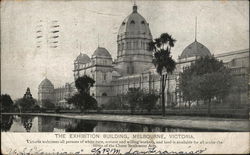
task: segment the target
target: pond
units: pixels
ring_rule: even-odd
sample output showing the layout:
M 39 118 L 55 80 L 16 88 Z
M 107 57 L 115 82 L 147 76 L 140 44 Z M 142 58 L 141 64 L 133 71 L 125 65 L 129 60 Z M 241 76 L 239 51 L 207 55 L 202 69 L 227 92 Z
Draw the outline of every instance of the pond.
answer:
M 1 131 L 4 132 L 196 132 L 209 131 L 207 130 L 201 130 L 178 128 L 162 126 L 151 125 L 137 124 L 131 123 L 115 122 L 97 121 L 66 118 L 61 117 L 41 116 L 19 115 L 1 115 Z

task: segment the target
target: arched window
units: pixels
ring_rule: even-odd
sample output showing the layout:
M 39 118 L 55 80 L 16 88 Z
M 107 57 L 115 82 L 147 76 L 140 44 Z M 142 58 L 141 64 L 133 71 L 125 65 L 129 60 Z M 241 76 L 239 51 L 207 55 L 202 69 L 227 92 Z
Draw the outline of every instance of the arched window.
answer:
M 125 44 L 123 42 L 122 45 L 121 50 L 125 49 Z
M 118 52 L 120 49 L 120 44 L 118 44 L 117 46 Z
M 138 41 L 135 41 L 133 47 L 134 45 L 134 49 L 138 49 Z
M 128 42 L 128 46 L 127 49 L 131 49 L 132 47 L 131 46 L 131 42 Z
M 129 66 L 127 66 L 127 72 L 129 75 L 130 69 L 129 71 Z
M 107 93 L 103 92 L 105 93 L 102 93 L 102 96 L 107 96 Z
M 141 24 L 145 24 L 145 22 L 143 21 L 141 21 Z
M 135 24 L 135 21 L 133 20 L 129 23 L 131 24 Z
M 134 72 L 134 66 L 132 64 L 131 69 L 130 73 L 131 72 L 132 75 Z
M 103 80 L 106 81 L 106 77 L 107 77 L 106 73 L 103 73 Z
M 141 49 L 145 49 L 145 42 L 142 41 L 141 44 Z
M 146 50 L 147 50 L 151 49 L 149 47 L 149 43 L 146 42 Z

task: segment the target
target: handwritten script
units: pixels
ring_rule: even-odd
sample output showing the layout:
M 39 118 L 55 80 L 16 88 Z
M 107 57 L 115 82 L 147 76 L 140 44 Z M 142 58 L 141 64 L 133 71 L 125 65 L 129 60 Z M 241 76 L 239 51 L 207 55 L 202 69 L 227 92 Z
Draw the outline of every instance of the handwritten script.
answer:
M 204 153 L 207 149 L 208 148 L 200 149 L 196 149 L 192 150 L 190 146 L 187 149 L 190 151 L 183 151 L 181 150 L 177 151 L 167 150 L 169 149 L 164 150 L 160 150 L 154 145 L 150 145 L 144 150 L 140 150 L 140 151 L 133 148 L 129 148 L 128 151 L 121 151 L 121 150 L 117 148 L 113 148 L 103 147 L 95 148 L 91 149 L 91 155 L 92 154 L 95 155 L 136 155 L 157 154 L 161 155 L 174 154 L 199 154 Z M 84 152 L 84 150 L 83 149 L 73 152 L 68 152 L 63 150 L 61 151 L 57 151 L 53 150 L 52 152 L 48 152 L 43 150 L 36 147 L 32 148 L 25 148 L 21 151 L 17 151 L 16 149 L 11 149 L 8 151 L 8 155 L 75 155 L 86 154 L 90 154 L 90 153 Z
M 17 151 L 17 149 L 9 149 L 8 154 L 9 155 L 80 155 L 84 154 L 84 150 L 82 149 L 78 151 L 73 152 L 63 151 L 65 150 L 57 151 L 53 150 L 50 152 L 45 151 L 42 149 L 36 148 L 38 147 L 29 148 L 25 147 L 22 151 Z
M 158 154 L 162 155 L 173 154 L 199 154 L 204 153 L 207 149 L 208 148 L 201 149 L 197 149 L 188 151 L 184 151 L 178 150 L 180 151 L 163 150 L 159 150 L 158 151 L 157 146 L 153 145 L 149 145 L 146 149 L 145 151 L 141 151 L 131 148 L 126 152 L 121 152 L 121 150 L 116 148 L 105 148 L 101 147 L 97 148 L 93 148 L 91 151 L 94 155 L 105 154 L 110 154 L 108 155 L 117 154 L 133 155 L 150 154 Z M 190 145 L 188 148 L 190 149 Z

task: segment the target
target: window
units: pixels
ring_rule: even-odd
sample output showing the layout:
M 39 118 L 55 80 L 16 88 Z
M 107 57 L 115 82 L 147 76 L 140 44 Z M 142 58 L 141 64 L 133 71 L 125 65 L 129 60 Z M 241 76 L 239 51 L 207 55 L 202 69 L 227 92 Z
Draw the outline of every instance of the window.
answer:
M 141 24 L 145 24 L 145 22 L 143 21 L 141 21 Z
M 141 49 L 145 49 L 145 42 L 142 41 L 141 44 Z
M 133 20 L 129 23 L 131 24 L 135 24 L 135 21 Z
M 118 51 L 121 50 L 121 44 L 118 44 Z
M 128 42 L 128 47 L 126 48 L 131 49 L 132 49 L 131 42 Z
M 103 80 L 106 81 L 106 75 L 107 77 L 106 73 L 103 73 Z
M 122 48 L 121 46 L 122 49 L 121 50 L 125 49 L 125 45 L 126 44 L 122 43 Z
M 135 41 L 134 44 L 134 49 L 138 49 L 138 41 Z
M 105 93 L 102 93 L 102 96 L 107 96 L 107 93 L 103 92 Z
M 146 50 L 149 50 L 149 43 L 146 43 Z
M 134 70 L 134 68 L 135 67 L 131 66 L 131 72 L 130 70 L 131 74 L 133 74 Z

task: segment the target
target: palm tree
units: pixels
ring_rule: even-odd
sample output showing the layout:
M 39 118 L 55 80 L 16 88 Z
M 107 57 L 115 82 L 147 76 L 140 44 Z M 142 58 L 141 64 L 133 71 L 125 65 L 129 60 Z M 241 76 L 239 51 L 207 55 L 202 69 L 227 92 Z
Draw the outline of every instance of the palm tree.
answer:
M 154 52 L 154 55 L 153 62 L 156 68 L 157 73 L 161 76 L 161 93 L 162 111 L 162 115 L 165 116 L 165 91 L 166 81 L 168 77 L 168 74 L 170 74 L 174 71 L 176 64 L 171 55 L 171 48 L 174 47 L 176 40 L 172 38 L 172 36 L 167 33 L 162 33 L 159 38 L 154 39 L 153 41 L 149 43 L 149 49 Z

